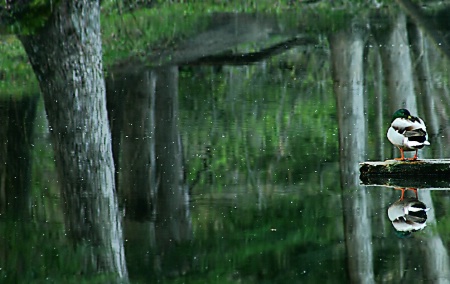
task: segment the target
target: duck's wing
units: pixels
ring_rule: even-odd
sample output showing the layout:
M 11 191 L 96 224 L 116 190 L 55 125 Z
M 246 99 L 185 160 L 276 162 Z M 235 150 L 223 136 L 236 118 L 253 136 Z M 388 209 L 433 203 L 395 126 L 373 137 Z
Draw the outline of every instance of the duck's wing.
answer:
M 431 208 L 427 208 L 427 206 L 421 201 L 416 198 L 412 197 L 408 197 L 406 198 L 405 198 L 408 210 L 409 211 L 427 211 Z
M 410 137 L 423 137 L 427 138 L 427 133 L 425 124 L 422 119 L 421 119 L 417 117 L 411 117 L 411 119 L 400 118 L 396 118 L 391 124 L 391 128 L 392 128 L 397 132 L 402 135 L 409 138 Z
M 421 230 L 426 227 L 426 222 L 420 223 L 415 222 L 411 221 L 407 221 L 406 219 L 401 218 L 393 221 L 392 220 L 392 224 L 397 232 L 412 232 Z
M 421 129 L 425 131 L 426 133 L 426 127 L 425 123 L 421 118 L 417 117 L 413 117 L 410 119 L 411 123 L 411 128 L 416 129 Z
M 397 131 L 397 132 L 402 133 L 407 129 L 413 129 L 414 122 L 408 119 L 402 118 L 397 118 L 393 120 L 391 124 L 391 128 L 392 128 Z
M 427 133 L 424 129 L 418 128 L 419 129 L 414 129 L 410 130 L 406 129 L 405 130 L 403 134 L 406 137 L 410 139 L 408 140 L 413 140 L 417 141 L 422 142 L 426 140 Z
M 398 118 L 394 119 L 391 123 L 391 127 L 398 131 L 407 130 L 422 129 L 426 132 L 426 127 L 424 122 L 421 118 L 417 117 L 411 117 L 410 119 L 404 118 Z

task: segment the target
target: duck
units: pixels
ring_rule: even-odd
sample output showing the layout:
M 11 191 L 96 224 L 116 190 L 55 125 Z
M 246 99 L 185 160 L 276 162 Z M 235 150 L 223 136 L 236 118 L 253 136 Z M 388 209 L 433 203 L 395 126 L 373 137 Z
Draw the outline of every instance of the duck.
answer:
M 427 217 L 427 213 L 430 209 L 422 202 L 418 198 L 417 189 L 413 188 L 395 188 L 403 191 L 399 200 L 398 200 L 388 207 L 388 217 L 392 224 L 395 230 L 402 236 L 407 236 L 414 232 L 424 229 L 426 226 Z M 404 190 L 411 190 L 415 192 L 415 197 L 404 197 Z
M 420 118 L 412 115 L 407 109 L 398 109 L 393 115 L 390 127 L 388 128 L 387 137 L 390 142 L 400 150 L 401 157 L 394 159 L 403 161 L 408 160 L 417 160 L 418 156 L 418 150 L 423 148 L 425 146 L 429 146 L 428 135 L 424 121 Z M 404 156 L 404 151 L 415 151 L 414 157 L 406 159 Z

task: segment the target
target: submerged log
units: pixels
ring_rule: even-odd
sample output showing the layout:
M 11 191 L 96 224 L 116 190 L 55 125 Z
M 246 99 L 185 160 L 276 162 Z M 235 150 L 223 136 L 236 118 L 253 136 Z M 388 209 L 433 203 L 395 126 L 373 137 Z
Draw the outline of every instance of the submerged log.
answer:
M 383 162 L 379 161 L 375 162 L 366 162 L 360 163 L 360 178 L 362 183 L 367 185 L 371 184 L 386 185 L 405 187 L 450 187 L 450 159 L 424 159 L 426 160 L 406 161 L 387 160 Z

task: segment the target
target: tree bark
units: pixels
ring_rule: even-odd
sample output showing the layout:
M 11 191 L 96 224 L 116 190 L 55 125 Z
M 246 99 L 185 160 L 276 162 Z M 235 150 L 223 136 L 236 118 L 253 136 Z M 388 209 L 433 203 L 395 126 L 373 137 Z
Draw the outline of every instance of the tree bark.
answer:
M 107 118 L 105 88 L 103 73 L 100 28 L 100 12 L 99 1 L 60 1 L 45 26 L 36 34 L 20 37 L 40 85 L 43 95 L 51 132 L 64 204 L 66 228 L 69 237 L 77 244 L 88 245 L 85 261 L 84 274 L 103 272 L 116 275 L 116 281 L 126 281 L 127 274 L 123 252 L 122 231 L 115 192 L 114 169 L 111 146 L 111 136 Z
M 334 91 L 336 96 L 339 127 L 339 140 L 342 198 L 344 217 L 345 240 L 347 257 L 347 269 L 351 283 L 374 283 L 372 236 L 371 225 L 369 216 L 369 209 L 371 202 L 365 191 L 359 188 L 358 163 L 364 159 L 366 151 L 366 123 L 364 107 L 363 52 L 365 43 L 362 30 L 343 31 L 333 34 L 330 40 L 332 67 L 332 73 L 334 85 Z

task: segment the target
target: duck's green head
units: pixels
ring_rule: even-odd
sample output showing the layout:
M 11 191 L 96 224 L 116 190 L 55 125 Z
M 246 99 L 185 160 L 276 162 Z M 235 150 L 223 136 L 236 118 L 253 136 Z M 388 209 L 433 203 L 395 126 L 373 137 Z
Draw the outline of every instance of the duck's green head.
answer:
M 396 119 L 396 118 L 400 118 L 411 119 L 412 117 L 410 113 L 407 109 L 401 109 L 397 110 L 393 115 L 393 117 L 392 121 Z

